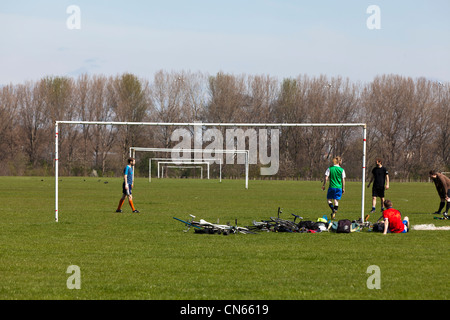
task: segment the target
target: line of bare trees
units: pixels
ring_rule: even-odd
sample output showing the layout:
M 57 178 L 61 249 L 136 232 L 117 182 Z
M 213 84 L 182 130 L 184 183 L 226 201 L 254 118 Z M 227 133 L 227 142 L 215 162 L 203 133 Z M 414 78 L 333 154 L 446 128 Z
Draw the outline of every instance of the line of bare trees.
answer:
M 211 76 L 200 72 L 169 72 L 161 70 L 150 81 L 128 73 L 110 77 L 99 75 L 82 75 L 76 79 L 63 77 L 47 77 L 38 81 L 0 87 L 0 175 L 54 175 L 54 122 L 59 120 L 154 122 L 178 122 L 315 123 L 367 123 L 367 160 L 369 170 L 376 157 L 382 157 L 393 179 L 423 179 L 431 168 L 450 172 L 450 85 L 421 78 L 415 79 L 394 75 L 378 76 L 367 84 L 355 83 L 343 78 L 309 77 L 305 75 L 279 80 L 269 75 L 239 75 L 220 73 Z M 61 175 L 90 175 L 94 170 L 103 176 L 120 175 L 130 146 L 153 147 L 173 147 L 175 143 L 170 139 L 175 127 L 103 126 L 62 126 L 60 133 L 60 163 Z M 280 163 L 277 178 L 317 179 L 321 177 L 332 156 L 341 154 L 348 177 L 357 179 L 361 176 L 362 139 L 361 130 L 353 128 L 309 128 L 280 128 Z M 242 172 L 242 166 L 224 166 L 224 176 L 239 176 Z M 138 160 L 138 172 L 145 173 L 150 155 L 142 154 Z M 258 177 L 258 165 L 254 165 L 250 174 Z

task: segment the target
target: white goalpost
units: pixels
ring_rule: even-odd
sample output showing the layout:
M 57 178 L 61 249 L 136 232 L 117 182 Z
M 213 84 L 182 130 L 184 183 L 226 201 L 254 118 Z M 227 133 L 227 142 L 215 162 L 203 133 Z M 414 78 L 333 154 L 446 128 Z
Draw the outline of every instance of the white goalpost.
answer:
M 59 196 L 58 192 L 59 158 L 59 149 L 58 142 L 60 126 L 63 125 L 101 125 L 118 126 L 122 125 L 129 126 L 176 126 L 213 127 L 270 127 L 274 128 L 293 127 L 359 127 L 363 129 L 362 136 L 363 147 L 362 154 L 362 167 L 361 210 L 361 220 L 364 221 L 365 180 L 366 162 L 366 141 L 367 127 L 365 123 L 203 123 L 199 122 L 179 123 L 153 122 L 119 122 L 111 121 L 107 122 L 101 121 L 55 121 L 55 221 L 59 222 Z M 244 150 L 247 152 L 246 157 L 246 188 L 248 188 L 248 150 Z M 167 149 L 168 152 L 172 152 L 175 149 Z M 196 152 L 202 152 L 203 149 L 197 149 Z M 236 152 L 236 150 L 223 150 L 226 151 L 232 151 Z M 185 151 L 185 149 L 178 149 L 181 151 Z M 219 150 L 212 150 L 215 152 Z

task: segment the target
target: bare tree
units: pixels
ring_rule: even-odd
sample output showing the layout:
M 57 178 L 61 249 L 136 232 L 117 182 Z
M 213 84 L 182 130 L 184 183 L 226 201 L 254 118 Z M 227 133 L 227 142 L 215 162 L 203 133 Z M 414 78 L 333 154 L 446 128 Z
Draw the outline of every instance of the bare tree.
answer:
M 367 162 L 371 164 L 375 157 L 383 157 L 394 178 L 414 179 L 424 177 L 429 168 L 450 171 L 450 134 L 448 130 L 450 123 L 450 85 L 438 83 L 422 78 L 415 79 L 394 75 L 379 75 L 369 83 L 362 85 L 340 77 L 329 78 L 323 75 L 316 77 L 301 76 L 280 80 L 268 75 L 236 75 L 220 72 L 212 76 L 200 72 L 194 73 L 187 71 L 169 72 L 161 70 L 154 74 L 151 82 L 128 73 L 113 77 L 80 75 L 76 80 L 65 77 L 47 77 L 35 82 L 0 87 L 0 148 L 4 151 L 0 155 L 0 160 L 9 165 L 0 168 L 0 174 L 45 173 L 53 158 L 54 121 L 60 120 L 192 122 L 301 123 L 336 123 L 367 122 Z M 151 127 L 87 126 L 72 126 L 61 126 L 59 134 L 62 174 L 87 174 L 94 168 L 105 174 L 112 171 L 118 173 L 131 145 L 171 147 L 177 142 L 170 140 L 175 127 Z M 349 128 L 284 128 L 280 129 L 280 162 L 277 177 L 298 176 L 309 179 L 320 178 L 331 157 L 338 155 L 343 156 L 347 173 L 352 177 L 359 177 L 362 140 L 358 132 Z M 243 166 L 226 166 L 224 174 L 241 175 Z M 225 128 L 220 127 L 222 134 L 226 137 Z
M 439 82 L 439 83 L 433 85 L 433 91 L 435 94 L 435 100 L 436 106 L 435 111 L 433 114 L 433 123 L 435 126 L 435 138 L 434 149 L 430 154 L 436 155 L 438 159 L 438 162 L 433 164 L 434 166 L 443 170 L 450 170 L 450 110 L 450 83 L 444 84 Z
M 114 111 L 116 121 L 135 122 L 142 122 L 146 117 L 150 105 L 149 94 L 149 85 L 147 81 L 139 78 L 132 74 L 126 73 L 115 78 L 110 81 L 108 87 L 109 91 L 110 103 Z M 118 136 L 117 140 L 121 147 L 120 152 L 122 155 L 122 161 L 124 163 L 129 147 L 137 145 L 142 137 L 142 131 L 137 126 L 123 126 L 118 129 Z
M 19 108 L 20 128 L 24 145 L 24 150 L 27 155 L 29 164 L 34 168 L 38 160 L 43 156 L 42 151 L 43 144 L 50 142 L 47 136 L 49 133 L 48 129 L 49 125 L 45 110 L 44 98 L 38 84 L 28 83 L 22 85 L 17 85 L 17 95 L 19 102 Z
M 16 174 L 16 172 L 11 172 L 8 165 L 5 165 L 9 162 L 13 164 L 19 160 L 21 142 L 17 133 L 16 123 L 19 106 L 17 88 L 17 86 L 9 85 L 1 88 L 0 93 L 0 148 L 2 151 L 0 154 L 0 161 L 4 164 L 0 170 L 0 174 L 6 175 L 7 174 Z
M 243 111 L 243 107 L 249 104 L 248 97 L 246 94 L 245 79 L 245 75 L 237 76 L 223 73 L 219 73 L 215 76 L 209 77 L 209 88 L 211 100 L 206 109 L 206 120 L 210 122 L 236 122 L 242 119 Z

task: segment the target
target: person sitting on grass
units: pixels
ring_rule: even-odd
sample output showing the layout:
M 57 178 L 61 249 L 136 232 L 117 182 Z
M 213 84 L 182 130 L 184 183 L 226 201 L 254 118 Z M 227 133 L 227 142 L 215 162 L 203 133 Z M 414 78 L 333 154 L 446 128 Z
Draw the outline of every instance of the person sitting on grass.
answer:
M 385 211 L 383 211 L 384 225 L 384 230 L 383 234 L 392 233 L 405 233 L 409 231 L 409 218 L 406 216 L 402 219 L 400 211 L 393 208 L 393 202 L 387 199 L 384 202 Z

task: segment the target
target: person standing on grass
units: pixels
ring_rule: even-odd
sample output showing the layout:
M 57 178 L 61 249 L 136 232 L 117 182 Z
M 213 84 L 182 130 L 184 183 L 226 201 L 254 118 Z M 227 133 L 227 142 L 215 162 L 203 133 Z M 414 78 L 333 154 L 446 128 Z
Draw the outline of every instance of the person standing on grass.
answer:
M 121 210 L 126 198 L 128 197 L 128 201 L 133 213 L 139 213 L 139 211 L 135 209 L 133 202 L 132 196 L 133 180 L 133 167 L 135 164 L 135 159 L 133 158 L 129 158 L 128 160 L 128 164 L 124 169 L 124 177 L 123 175 L 124 181 L 122 187 L 122 193 L 123 193 L 118 206 L 116 212 L 122 212 L 122 210 Z
M 393 208 L 393 203 L 389 200 L 384 200 L 384 207 L 387 208 L 383 211 L 384 225 L 384 230 L 383 234 L 392 233 L 405 233 L 409 231 L 409 219 L 406 215 L 402 220 L 400 211 Z
M 325 190 L 325 187 L 328 180 L 330 180 L 329 187 L 327 193 L 327 201 L 330 208 L 332 212 L 331 215 L 331 219 L 335 219 L 339 204 L 339 201 L 345 192 L 345 180 L 346 176 L 345 174 L 345 170 L 341 167 L 342 161 L 341 157 L 337 156 L 338 157 L 333 158 L 333 165 L 326 170 L 324 182 L 321 190 Z
M 431 170 L 429 173 L 430 177 L 434 183 L 441 200 L 438 211 L 435 212 L 435 214 L 440 214 L 446 203 L 446 207 L 445 211 L 443 215 L 445 219 L 449 219 L 448 212 L 449 212 L 450 204 L 450 178 L 434 170 Z
M 372 209 L 370 213 L 374 213 L 375 212 L 377 197 L 379 197 L 381 201 L 381 212 L 384 211 L 385 191 L 389 189 L 389 174 L 387 168 L 382 165 L 382 159 L 378 158 L 376 160 L 376 165 L 372 171 L 372 176 L 369 182 L 367 187 L 369 188 L 373 180 L 372 195 Z

